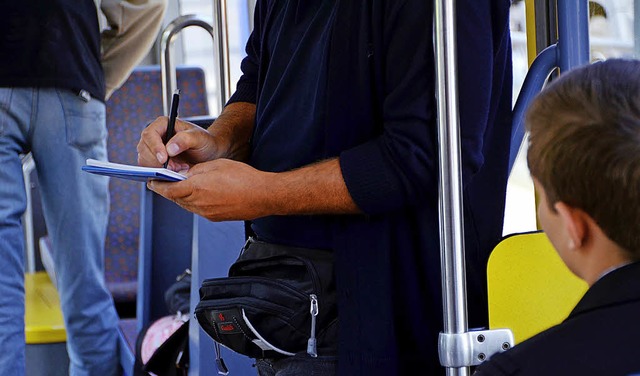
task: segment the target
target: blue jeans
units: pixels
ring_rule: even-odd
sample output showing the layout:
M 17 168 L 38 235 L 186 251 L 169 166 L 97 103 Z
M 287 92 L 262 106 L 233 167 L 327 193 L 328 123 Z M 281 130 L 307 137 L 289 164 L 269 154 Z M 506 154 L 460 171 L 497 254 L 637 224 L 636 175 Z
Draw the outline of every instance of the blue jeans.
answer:
M 67 334 L 67 345 L 70 361 L 70 375 L 120 375 L 117 348 L 117 314 L 110 294 L 104 283 L 104 246 L 109 208 L 108 179 L 80 171 L 87 158 L 107 160 L 106 144 L 105 105 L 93 98 L 87 103 L 70 91 L 50 88 L 0 88 L 0 263 L 2 267 L 0 274 L 0 375 L 24 375 L 25 359 L 24 304 L 24 243 L 20 219 L 26 208 L 26 197 L 19 154 L 31 151 L 34 158 L 41 190 L 44 217 L 54 250 L 53 254 L 58 288 Z

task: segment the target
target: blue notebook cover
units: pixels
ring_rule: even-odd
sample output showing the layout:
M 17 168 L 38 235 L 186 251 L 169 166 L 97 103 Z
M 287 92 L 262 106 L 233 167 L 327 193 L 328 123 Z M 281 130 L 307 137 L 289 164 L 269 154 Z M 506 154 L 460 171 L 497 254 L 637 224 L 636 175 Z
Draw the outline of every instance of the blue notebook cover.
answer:
M 93 159 L 87 159 L 85 166 L 82 166 L 82 170 L 90 173 L 138 181 L 145 181 L 153 179 L 174 182 L 180 181 L 187 178 L 183 175 L 174 171 L 162 168 L 155 168 L 136 166 L 100 161 Z

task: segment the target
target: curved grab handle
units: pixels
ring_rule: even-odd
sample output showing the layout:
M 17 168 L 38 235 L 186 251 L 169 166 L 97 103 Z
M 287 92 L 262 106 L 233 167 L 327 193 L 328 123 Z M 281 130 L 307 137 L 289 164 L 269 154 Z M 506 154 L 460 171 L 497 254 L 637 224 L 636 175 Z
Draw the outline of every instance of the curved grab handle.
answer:
M 217 53 L 218 59 L 214 59 L 218 73 L 218 82 L 220 90 L 220 109 L 224 106 L 229 97 L 230 86 L 228 42 L 226 28 L 226 22 L 225 18 L 226 10 L 226 1 L 220 0 L 217 3 L 218 7 L 213 11 L 216 16 L 214 20 L 194 14 L 180 16 L 175 19 L 163 30 L 161 38 L 161 54 L 160 58 L 162 77 L 163 101 L 163 111 L 165 115 L 169 114 L 170 103 L 172 94 L 177 88 L 176 70 L 171 59 L 171 48 L 176 36 L 185 28 L 191 26 L 196 26 L 205 29 L 211 36 L 213 41 L 218 41 L 214 45 Z

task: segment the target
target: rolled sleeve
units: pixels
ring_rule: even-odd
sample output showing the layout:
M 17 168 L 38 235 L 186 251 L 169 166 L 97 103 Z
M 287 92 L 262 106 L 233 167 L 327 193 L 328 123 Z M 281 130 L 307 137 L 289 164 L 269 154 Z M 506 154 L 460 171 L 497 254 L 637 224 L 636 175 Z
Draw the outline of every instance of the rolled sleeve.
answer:
M 376 138 L 341 153 L 340 160 L 344 180 L 356 205 L 367 214 L 377 214 L 412 206 L 437 194 L 437 148 L 435 124 L 434 67 L 431 19 L 431 7 L 426 1 L 389 2 L 384 12 L 385 21 L 381 42 L 374 46 L 374 53 L 384 62 L 380 82 L 376 82 L 377 90 L 381 90 L 382 130 Z

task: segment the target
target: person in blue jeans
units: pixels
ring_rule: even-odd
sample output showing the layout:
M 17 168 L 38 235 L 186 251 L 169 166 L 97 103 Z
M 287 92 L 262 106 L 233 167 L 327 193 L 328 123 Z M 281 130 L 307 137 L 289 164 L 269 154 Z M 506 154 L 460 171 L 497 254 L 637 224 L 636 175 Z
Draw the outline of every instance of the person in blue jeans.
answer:
M 18 2 L 3 2 L 0 8 L 0 95 L 0 256 L 0 375 L 20 376 L 25 374 L 25 350 L 24 239 L 21 221 L 27 203 L 22 172 L 21 155 L 32 152 L 40 183 L 44 217 L 52 243 L 58 290 L 65 323 L 71 375 L 120 375 L 117 348 L 117 314 L 110 294 L 105 285 L 103 268 L 104 248 L 109 208 L 108 179 L 81 172 L 87 158 L 106 160 L 107 131 L 105 121 L 105 98 L 123 82 L 136 64 L 148 51 L 157 34 L 165 9 L 165 0 L 142 1 L 133 8 L 113 6 L 122 1 L 106 1 L 112 12 L 106 12 L 108 19 L 128 10 L 146 18 L 146 31 L 129 33 L 138 39 L 134 44 L 117 22 L 110 22 L 108 31 L 103 34 L 100 25 L 101 16 L 93 0 L 31 0 Z

